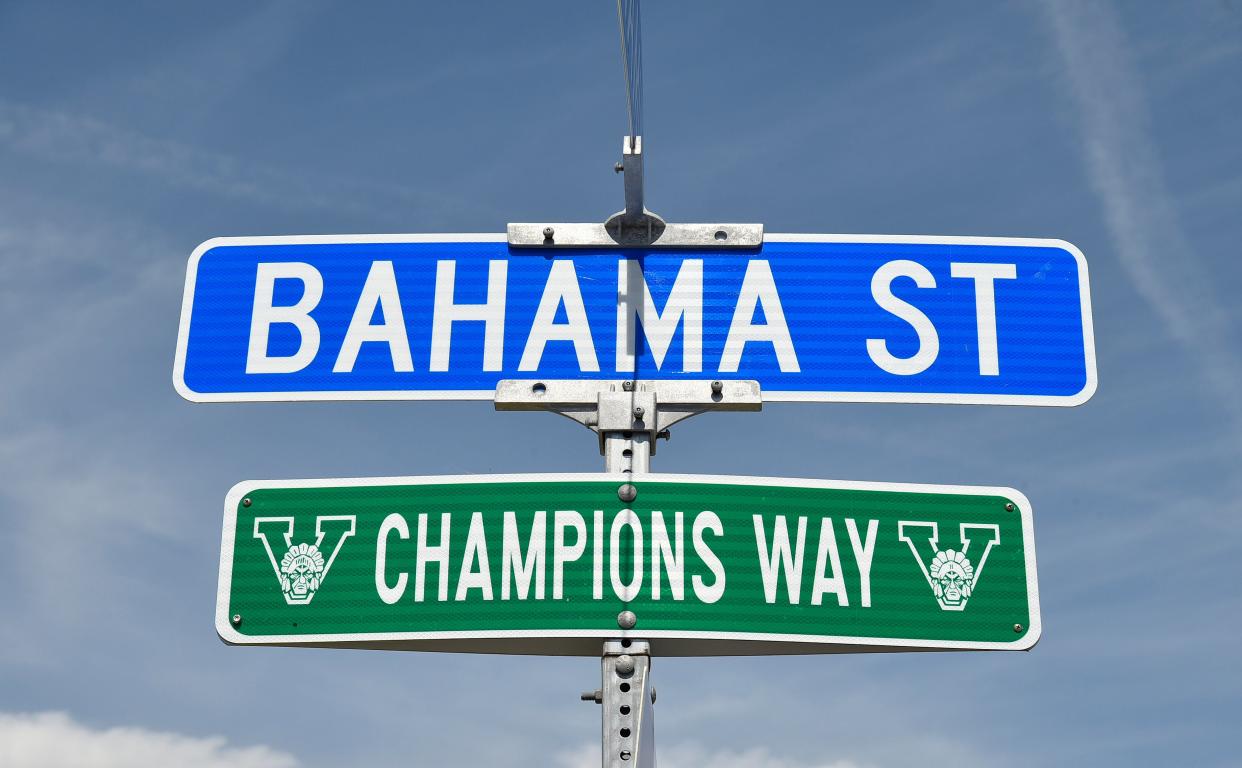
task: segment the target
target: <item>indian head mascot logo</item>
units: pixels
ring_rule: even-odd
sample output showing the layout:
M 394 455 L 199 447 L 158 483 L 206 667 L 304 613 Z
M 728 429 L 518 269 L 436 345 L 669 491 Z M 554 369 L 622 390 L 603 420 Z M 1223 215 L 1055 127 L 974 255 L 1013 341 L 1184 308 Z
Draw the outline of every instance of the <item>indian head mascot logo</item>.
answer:
M 267 517 L 255 519 L 254 537 L 262 542 L 277 577 L 286 602 L 291 605 L 309 604 L 319 590 L 344 542 L 355 533 L 356 521 L 355 516 L 322 516 L 316 518 L 316 537 L 313 543 L 293 541 L 294 517 Z M 277 559 L 276 552 L 283 552 L 283 556 Z
M 958 547 L 940 548 L 938 524 L 934 522 L 900 521 L 898 525 L 899 538 L 908 544 L 941 609 L 952 611 L 963 611 L 975 590 L 992 547 L 1000 543 L 999 526 L 992 524 L 960 524 Z M 974 551 L 979 557 L 977 564 L 973 563 L 967 552 Z
M 974 569 L 970 561 L 963 552 L 949 550 L 937 552 L 928 570 L 929 575 L 936 598 L 942 605 L 957 606 L 960 602 L 963 606 L 970 596 L 974 579 Z
M 291 546 L 281 560 L 280 567 L 282 589 L 289 598 L 290 602 L 308 602 L 319 588 L 325 568 L 325 560 L 315 544 L 302 543 Z

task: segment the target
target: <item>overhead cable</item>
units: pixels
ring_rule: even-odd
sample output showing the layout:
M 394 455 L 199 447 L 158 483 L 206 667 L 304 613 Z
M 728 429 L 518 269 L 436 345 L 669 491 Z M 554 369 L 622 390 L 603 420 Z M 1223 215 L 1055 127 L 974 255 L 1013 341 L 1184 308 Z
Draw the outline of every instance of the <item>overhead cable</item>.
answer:
M 633 137 L 642 136 L 643 98 L 643 82 L 640 0 L 617 0 L 618 15 L 620 30 L 623 68 L 625 80 L 629 135 Z

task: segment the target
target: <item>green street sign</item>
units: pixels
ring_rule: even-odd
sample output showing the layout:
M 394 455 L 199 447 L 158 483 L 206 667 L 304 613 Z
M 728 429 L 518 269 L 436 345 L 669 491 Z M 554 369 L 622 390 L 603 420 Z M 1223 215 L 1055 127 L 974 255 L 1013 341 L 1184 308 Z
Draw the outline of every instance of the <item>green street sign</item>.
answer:
M 601 638 L 647 639 L 657 655 L 779 654 L 931 649 L 1024 650 L 1034 646 L 1041 632 L 1030 505 L 1013 489 L 682 475 L 541 474 L 244 482 L 232 488 L 226 500 L 216 624 L 227 643 L 598 656 Z M 634 612 L 633 628 L 618 627 L 622 611 Z

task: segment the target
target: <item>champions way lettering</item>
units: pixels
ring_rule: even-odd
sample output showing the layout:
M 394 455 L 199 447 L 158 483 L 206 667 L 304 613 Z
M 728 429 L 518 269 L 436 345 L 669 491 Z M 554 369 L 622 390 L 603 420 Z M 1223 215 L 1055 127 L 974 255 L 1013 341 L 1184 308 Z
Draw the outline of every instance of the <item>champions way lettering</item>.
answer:
M 401 601 L 564 600 L 568 566 L 590 564 L 592 598 L 598 600 L 613 596 L 625 602 L 643 596 L 655 600 L 695 600 L 706 605 L 720 601 L 728 585 L 726 570 L 713 548 L 725 534 L 721 519 L 713 511 L 638 514 L 627 509 L 607 517 L 601 509 L 585 514 L 575 510 L 539 510 L 519 521 L 515 511 L 486 517 L 480 512 L 471 513 L 468 527 L 454 522 L 452 513 L 388 514 L 380 525 L 375 546 L 375 588 L 382 602 L 392 605 Z M 752 516 L 756 558 L 766 603 L 850 606 L 851 594 L 862 608 L 871 606 L 871 566 L 879 523 L 873 519 L 796 518 Z M 841 550 L 851 551 L 850 568 L 843 568 Z M 406 566 L 393 566 L 398 557 Z

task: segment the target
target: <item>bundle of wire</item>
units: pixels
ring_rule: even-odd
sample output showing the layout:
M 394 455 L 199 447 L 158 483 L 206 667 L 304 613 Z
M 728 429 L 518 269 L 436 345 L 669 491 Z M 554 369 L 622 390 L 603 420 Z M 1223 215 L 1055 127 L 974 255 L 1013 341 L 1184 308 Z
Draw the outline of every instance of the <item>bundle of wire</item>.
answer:
M 625 80 L 627 109 L 629 124 L 629 136 L 634 137 L 642 135 L 642 112 L 643 90 L 641 25 L 640 0 L 618 0 L 617 5 L 621 37 L 622 59 Z

